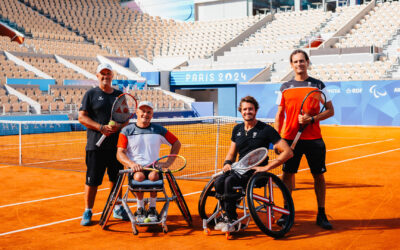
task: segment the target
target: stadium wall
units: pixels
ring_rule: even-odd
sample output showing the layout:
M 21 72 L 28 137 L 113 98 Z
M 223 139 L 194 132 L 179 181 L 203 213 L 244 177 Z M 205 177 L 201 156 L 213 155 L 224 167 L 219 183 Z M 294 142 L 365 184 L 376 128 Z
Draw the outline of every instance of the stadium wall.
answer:
M 335 109 L 335 115 L 327 120 L 321 122 L 321 124 L 356 125 L 396 126 L 400 126 L 400 80 L 387 80 L 383 81 L 357 81 L 335 82 L 326 82 L 325 84 Z M 263 118 L 274 118 L 277 110 L 277 106 L 276 102 L 281 83 L 276 83 L 270 84 L 265 83 L 261 84 L 238 84 L 237 89 L 237 104 L 241 100 L 239 99 L 247 95 L 253 95 L 260 103 L 260 109 L 258 113 L 258 117 Z M 236 116 L 241 116 L 238 112 Z

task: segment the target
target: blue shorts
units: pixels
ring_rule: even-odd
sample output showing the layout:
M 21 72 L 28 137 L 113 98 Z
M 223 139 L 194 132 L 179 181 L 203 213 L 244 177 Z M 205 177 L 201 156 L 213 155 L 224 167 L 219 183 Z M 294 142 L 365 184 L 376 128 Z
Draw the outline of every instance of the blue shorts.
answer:
M 305 155 L 310 169 L 312 174 L 322 174 L 326 172 L 326 167 L 325 163 L 326 155 L 326 149 L 325 144 L 322 138 L 321 139 L 309 140 L 299 140 L 295 148 L 294 152 L 294 156 L 284 163 L 283 167 L 283 171 L 289 173 L 297 173 L 300 163 L 302 156 Z M 290 146 L 293 141 L 290 140 L 286 140 Z

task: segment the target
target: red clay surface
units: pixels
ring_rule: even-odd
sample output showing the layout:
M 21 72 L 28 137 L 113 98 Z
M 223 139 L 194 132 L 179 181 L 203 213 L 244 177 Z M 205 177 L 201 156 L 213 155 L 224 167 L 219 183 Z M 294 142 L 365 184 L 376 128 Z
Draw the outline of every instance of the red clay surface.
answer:
M 241 248 L 270 249 L 399 249 L 398 238 L 400 234 L 400 181 L 400 128 L 382 127 L 349 127 L 323 126 L 324 138 L 328 149 L 326 178 L 327 186 L 326 212 L 335 229 L 327 231 L 315 226 L 316 204 L 312 178 L 303 161 L 303 170 L 296 175 L 296 190 L 293 194 L 296 211 L 295 224 L 291 230 L 284 238 L 277 240 L 266 236 L 251 222 L 249 228 L 234 235 L 233 239 L 227 241 L 221 232 L 213 231 L 209 237 L 203 234 L 202 223 L 198 215 L 197 208 L 198 198 L 207 181 L 178 181 L 194 219 L 194 227 L 188 228 L 175 203 L 171 203 L 167 223 L 169 230 L 167 234 L 162 233 L 161 226 L 139 227 L 139 236 L 132 235 L 130 222 L 123 222 L 111 218 L 108 230 L 102 230 L 97 223 L 109 192 L 107 179 L 100 188 L 94 209 L 94 224 L 86 228 L 79 225 L 84 206 L 83 197 L 84 173 L 5 165 L 0 166 L 0 181 L 2 185 L 0 192 L 0 249 L 134 249 L 172 248 L 189 249 L 236 249 Z

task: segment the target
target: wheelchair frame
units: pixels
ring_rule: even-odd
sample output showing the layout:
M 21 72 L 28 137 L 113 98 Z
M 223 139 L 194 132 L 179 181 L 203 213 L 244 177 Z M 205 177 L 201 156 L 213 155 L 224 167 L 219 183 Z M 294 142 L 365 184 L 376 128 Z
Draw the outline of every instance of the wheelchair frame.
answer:
M 170 201 L 175 201 L 189 226 L 192 226 L 192 218 L 189 210 L 175 178 L 171 172 L 169 171 L 162 173 L 166 176 L 171 192 L 171 196 L 168 196 L 163 183 L 161 187 L 154 186 L 149 188 L 144 187 L 131 187 L 130 182 L 123 197 L 119 199 L 119 196 L 122 191 L 122 186 L 126 176 L 132 172 L 132 170 L 121 170 L 119 173 L 119 177 L 117 183 L 111 191 L 99 222 L 103 229 L 105 229 L 106 225 L 116 203 L 121 203 L 127 213 L 132 226 L 132 231 L 135 236 L 139 233 L 136 226 L 147 226 L 161 224 L 164 233 L 168 233 L 168 228 L 166 224 L 168 212 L 169 204 Z M 137 222 L 135 216 L 129 208 L 128 203 L 136 203 L 137 201 L 136 196 L 134 192 L 162 192 L 165 197 L 157 197 L 156 202 L 165 202 L 159 214 L 160 216 L 160 220 L 156 222 Z M 133 194 L 136 198 L 129 198 L 129 193 Z M 144 197 L 145 204 L 148 203 L 149 199 Z M 145 181 L 152 182 L 147 180 Z
M 243 210 L 243 216 L 234 222 L 227 224 L 229 228 L 234 227 L 239 223 L 238 231 L 248 227 L 251 217 L 262 232 L 272 237 L 277 238 L 283 237 L 292 228 L 294 221 L 294 214 L 295 214 L 293 201 L 290 193 L 283 182 L 274 174 L 266 172 L 254 174 L 250 179 L 246 188 L 246 193 L 242 187 L 233 187 L 241 194 L 236 207 Z M 207 184 L 203 190 L 200 197 L 198 207 L 200 217 L 203 219 L 203 229 L 205 234 L 210 235 L 210 230 L 209 226 L 214 226 L 218 221 L 219 216 L 223 216 L 223 212 L 220 201 L 216 196 L 214 184 L 216 178 L 212 178 Z M 206 209 L 211 205 L 207 205 L 207 201 L 211 196 L 218 200 L 213 211 L 208 213 Z M 277 216 L 278 214 L 285 215 L 287 219 L 284 221 L 283 225 L 279 225 Z M 230 239 L 230 233 L 226 233 L 226 238 Z M 247 220 L 244 227 L 241 227 L 244 220 Z M 211 207 L 214 207 L 213 203 Z

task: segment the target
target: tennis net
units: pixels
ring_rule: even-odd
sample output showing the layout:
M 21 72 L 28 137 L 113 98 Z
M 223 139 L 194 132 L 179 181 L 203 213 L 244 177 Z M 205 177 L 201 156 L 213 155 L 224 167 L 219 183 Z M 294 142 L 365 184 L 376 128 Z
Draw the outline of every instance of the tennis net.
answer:
M 75 171 L 86 171 L 85 158 L 86 130 L 78 121 L 0 121 L 0 163 L 27 166 Z M 230 140 L 233 127 L 238 123 L 243 122 L 242 119 L 230 117 L 202 117 L 198 118 L 181 118 L 153 119 L 152 122 L 160 124 L 164 126 L 179 138 L 182 144 L 179 154 L 187 158 L 187 167 L 182 171 L 175 174 L 178 178 L 191 179 L 209 178 L 221 168 L 231 142 Z M 162 145 L 159 155 L 165 155 L 169 153 L 169 147 Z M 269 153 L 271 160 L 276 157 L 271 149 Z M 274 170 L 276 174 L 280 174 L 280 168 Z M 272 124 L 272 120 L 260 120 Z

